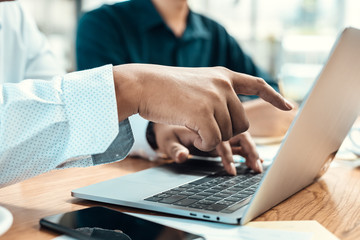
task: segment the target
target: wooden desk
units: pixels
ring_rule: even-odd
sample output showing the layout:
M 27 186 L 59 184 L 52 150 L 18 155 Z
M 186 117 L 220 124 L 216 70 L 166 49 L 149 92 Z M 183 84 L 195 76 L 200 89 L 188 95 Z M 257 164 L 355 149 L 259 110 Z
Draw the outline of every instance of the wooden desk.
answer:
M 96 167 L 56 170 L 14 185 L 0 189 L 0 204 L 10 210 L 14 217 L 14 222 L 11 228 L 1 239 L 52 239 L 58 235 L 40 228 L 39 219 L 45 216 L 84 208 L 90 206 L 99 204 L 94 202 L 77 199 L 70 196 L 71 190 L 77 188 L 130 173 L 161 164 L 149 162 L 145 160 L 129 158 L 120 162 Z M 338 166 L 333 167 L 317 182 L 296 194 L 259 217 L 255 220 L 316 220 L 342 240 L 360 239 L 360 167 L 347 167 L 344 163 Z M 119 210 L 142 212 L 143 211 L 122 207 L 106 205 Z

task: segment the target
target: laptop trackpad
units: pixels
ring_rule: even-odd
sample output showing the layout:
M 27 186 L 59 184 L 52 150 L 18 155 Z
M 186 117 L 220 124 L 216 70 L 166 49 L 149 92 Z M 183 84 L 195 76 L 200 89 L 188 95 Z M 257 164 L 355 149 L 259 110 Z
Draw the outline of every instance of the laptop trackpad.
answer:
M 175 163 L 167 164 L 135 173 L 131 174 L 121 177 L 121 179 L 133 182 L 140 182 L 153 185 L 162 186 L 176 186 L 180 184 L 183 184 L 189 181 L 192 181 L 198 178 L 223 170 L 223 166 L 220 162 L 201 160 L 195 159 L 191 159 L 184 163 L 179 164 Z

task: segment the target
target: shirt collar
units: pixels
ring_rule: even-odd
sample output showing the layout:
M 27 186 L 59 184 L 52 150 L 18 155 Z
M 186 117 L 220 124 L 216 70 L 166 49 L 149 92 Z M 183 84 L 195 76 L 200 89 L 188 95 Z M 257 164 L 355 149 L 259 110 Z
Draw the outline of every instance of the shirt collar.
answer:
M 166 26 L 164 21 L 150 0 L 132 0 L 135 12 L 136 12 L 136 20 L 141 28 L 145 31 L 149 30 L 157 26 Z M 210 32 L 203 23 L 200 15 L 195 13 L 190 10 L 187 19 L 187 26 L 181 39 L 184 40 L 190 40 L 196 38 L 210 38 Z
M 145 31 L 150 29 L 156 26 L 163 25 L 165 24 L 162 18 L 152 3 L 151 0 L 131 0 L 132 3 L 134 7 L 135 18 L 138 23 L 138 26 L 142 28 Z
M 189 13 L 187 20 L 187 26 L 184 33 L 182 37 L 185 40 L 190 40 L 196 38 L 196 39 L 201 38 L 202 38 L 206 39 L 210 37 L 210 32 L 206 27 L 203 22 L 200 15 L 195 13 L 190 10 Z

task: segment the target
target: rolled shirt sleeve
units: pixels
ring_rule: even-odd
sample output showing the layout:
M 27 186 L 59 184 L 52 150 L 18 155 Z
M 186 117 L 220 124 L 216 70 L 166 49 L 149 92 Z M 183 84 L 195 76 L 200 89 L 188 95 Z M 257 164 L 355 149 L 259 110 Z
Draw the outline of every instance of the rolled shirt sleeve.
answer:
M 111 162 L 122 159 L 127 155 L 134 141 L 130 125 L 128 119 L 118 124 L 117 108 L 111 64 L 100 68 L 67 74 L 62 77 L 57 77 L 50 81 L 36 80 L 26 80 L 17 84 L 2 84 L 0 91 L 0 187 L 23 180 L 59 167 L 79 167 Z

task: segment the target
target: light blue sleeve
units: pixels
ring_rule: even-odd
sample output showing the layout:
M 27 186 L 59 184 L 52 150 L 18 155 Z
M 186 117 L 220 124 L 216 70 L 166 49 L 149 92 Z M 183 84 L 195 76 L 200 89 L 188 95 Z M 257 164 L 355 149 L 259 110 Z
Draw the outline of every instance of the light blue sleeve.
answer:
M 133 143 L 133 136 L 128 119 L 118 124 L 117 108 L 111 64 L 100 68 L 67 74 L 62 77 L 57 77 L 50 81 L 36 80 L 26 80 L 17 84 L 12 83 L 0 85 L 0 185 L 2 187 L 29 178 L 56 168 L 70 167 L 78 167 L 111 162 L 122 159 L 128 154 Z

